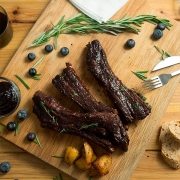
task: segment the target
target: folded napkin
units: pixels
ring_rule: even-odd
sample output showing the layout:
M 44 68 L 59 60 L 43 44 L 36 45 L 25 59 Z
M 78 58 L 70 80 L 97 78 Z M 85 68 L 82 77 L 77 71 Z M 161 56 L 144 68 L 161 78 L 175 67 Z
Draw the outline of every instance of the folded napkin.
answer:
M 88 16 L 97 21 L 100 23 L 105 22 L 111 18 L 128 0 L 70 0 L 71 3 L 75 6 L 81 11 Z

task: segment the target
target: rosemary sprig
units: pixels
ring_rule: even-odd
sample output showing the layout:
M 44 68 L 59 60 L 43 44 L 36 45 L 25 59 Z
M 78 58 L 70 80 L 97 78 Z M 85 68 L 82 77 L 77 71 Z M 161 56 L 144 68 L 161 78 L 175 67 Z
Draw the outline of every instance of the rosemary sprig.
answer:
M 27 74 L 28 77 L 33 79 L 36 80 L 40 80 L 39 76 L 42 74 L 37 74 L 34 76 L 30 76 L 32 75 Z
M 110 20 L 104 23 L 99 23 L 86 15 L 80 13 L 66 20 L 64 20 L 65 16 L 63 16 L 57 24 L 58 25 L 53 25 L 51 22 L 52 28 L 48 31 L 43 32 L 40 36 L 31 43 L 27 48 L 34 47 L 42 45 L 46 43 L 50 40 L 51 37 L 55 37 L 55 48 L 57 48 L 57 40 L 59 35 L 62 34 L 78 34 L 99 33 L 110 33 L 108 34 L 116 35 L 125 31 L 129 31 L 137 34 L 140 32 L 140 28 L 144 22 L 148 22 L 153 24 L 157 24 L 161 22 L 165 24 L 167 29 L 169 29 L 173 25 L 166 19 L 162 19 L 152 15 L 139 15 L 135 17 L 122 17 L 121 19 L 115 20 Z
M 59 177 L 55 176 L 57 177 L 53 178 L 53 180 L 63 180 L 62 176 L 59 172 Z
M 34 68 L 44 59 L 44 56 L 43 56 L 31 67 Z
M 0 134 L 2 134 L 2 130 L 3 130 L 1 126 L 5 127 L 5 124 L 4 124 L 0 122 L 0 126 L 1 124 L 0 129 Z
M 147 80 L 147 76 L 145 75 L 143 75 L 149 71 L 147 70 L 143 70 L 145 71 L 138 71 L 134 72 L 132 71 L 138 78 L 144 81 L 145 81 L 146 78 Z
M 93 123 L 88 125 L 84 125 L 78 130 L 86 129 L 92 126 L 98 126 L 98 123 Z
M 30 87 L 29 86 L 20 76 L 16 75 L 14 76 L 17 78 L 29 91 Z
M 58 158 L 65 158 L 62 156 L 54 155 L 50 155 L 53 157 Z
M 172 54 L 164 50 L 159 48 L 160 47 L 154 46 L 161 54 L 160 60 L 164 60 L 165 58 L 165 56 L 170 57 L 172 56 Z
M 38 137 L 36 133 L 36 137 L 34 141 L 33 142 L 39 145 L 40 148 L 42 148 L 42 146 Z

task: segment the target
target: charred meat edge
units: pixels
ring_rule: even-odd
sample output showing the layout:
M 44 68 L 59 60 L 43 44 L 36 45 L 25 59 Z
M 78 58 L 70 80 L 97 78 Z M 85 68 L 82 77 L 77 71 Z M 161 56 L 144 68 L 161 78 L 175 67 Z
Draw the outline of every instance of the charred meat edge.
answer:
M 33 111 L 37 116 L 41 123 L 41 127 L 47 127 L 56 131 L 61 132 L 74 134 L 84 138 L 92 141 L 107 151 L 112 153 L 114 150 L 113 144 L 114 145 L 120 148 L 124 151 L 128 150 L 129 139 L 123 127 L 124 126 L 119 127 L 119 118 L 116 114 L 105 112 L 84 113 L 77 112 L 67 109 L 59 104 L 59 102 L 54 98 L 48 96 L 41 91 L 37 91 L 33 97 L 34 104 Z M 90 129 L 82 128 L 84 126 L 93 124 L 94 123 L 98 123 L 98 126 L 103 133 L 98 133 L 94 130 L 92 131 L 93 128 Z M 98 127 L 97 131 L 99 131 Z
M 94 76 L 100 85 L 102 85 L 108 95 L 115 104 L 115 105 L 124 124 L 128 124 L 134 120 L 141 120 L 145 118 L 150 114 L 151 110 L 147 103 L 146 103 L 133 91 L 127 88 L 118 78 L 113 72 L 110 67 L 107 60 L 106 54 L 103 49 L 99 41 L 94 39 L 91 43 L 87 44 L 87 51 L 86 60 L 88 68 L 88 69 Z
M 118 114 L 117 110 L 109 107 L 100 102 L 97 102 L 95 98 L 94 98 L 86 87 L 78 76 L 77 74 L 70 63 L 66 63 L 66 68 L 64 68 L 62 74 L 54 76 L 56 77 L 54 79 L 53 77 L 52 83 L 60 92 L 64 94 L 75 102 L 85 110 L 85 111 L 90 112 L 101 112 L 106 111 Z

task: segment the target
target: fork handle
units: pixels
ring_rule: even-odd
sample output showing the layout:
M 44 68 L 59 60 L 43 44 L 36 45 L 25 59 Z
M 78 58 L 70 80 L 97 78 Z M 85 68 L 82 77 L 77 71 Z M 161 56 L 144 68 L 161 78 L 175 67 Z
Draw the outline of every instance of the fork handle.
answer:
M 171 72 L 171 76 L 174 76 L 180 74 L 180 70 L 176 71 L 172 73 Z

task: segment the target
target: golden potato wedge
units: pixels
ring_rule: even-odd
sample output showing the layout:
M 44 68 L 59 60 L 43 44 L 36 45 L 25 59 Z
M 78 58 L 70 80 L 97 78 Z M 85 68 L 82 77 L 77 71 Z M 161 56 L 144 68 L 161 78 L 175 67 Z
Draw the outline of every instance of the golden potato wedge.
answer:
M 70 165 L 72 165 L 76 159 L 80 156 L 80 154 L 79 150 L 74 147 L 70 146 L 69 145 L 66 149 L 65 153 L 65 157 L 63 158 L 65 158 L 65 162 Z
M 92 163 L 93 154 L 94 154 L 92 147 L 86 142 L 84 142 L 84 147 L 85 159 L 87 163 L 88 164 Z
M 94 162 L 97 159 L 97 157 L 93 151 L 92 149 L 93 154 L 92 154 L 92 159 L 90 157 L 87 157 L 88 156 L 90 155 L 87 152 L 88 152 L 88 149 L 89 149 L 87 144 L 84 145 L 86 146 L 86 152 L 85 152 L 85 148 L 82 148 L 81 152 L 82 152 L 82 157 L 85 158 L 88 164 Z M 90 162 L 90 159 L 91 159 L 91 162 Z M 90 146 L 90 145 L 89 145 Z M 90 156 L 91 156 L 91 155 Z M 86 158 L 87 157 L 87 158 Z
M 83 170 L 87 170 L 91 168 L 92 164 L 87 164 L 86 159 L 85 159 L 82 157 L 80 158 L 75 161 L 75 165 L 80 169 Z
M 97 160 L 93 163 L 93 167 L 98 170 L 98 171 L 100 175 L 104 175 L 108 173 L 111 165 L 112 163 L 112 158 L 110 154 L 104 154 L 102 155 L 96 159 Z

